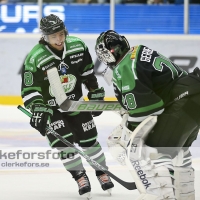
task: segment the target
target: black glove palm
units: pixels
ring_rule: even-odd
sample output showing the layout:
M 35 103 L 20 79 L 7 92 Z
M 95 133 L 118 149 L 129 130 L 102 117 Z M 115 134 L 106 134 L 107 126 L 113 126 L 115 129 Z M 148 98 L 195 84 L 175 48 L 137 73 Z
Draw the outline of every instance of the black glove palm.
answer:
M 98 100 L 96 101 L 100 100 L 104 100 L 105 94 L 104 88 L 102 87 L 97 89 L 96 89 L 93 91 L 88 92 L 88 96 L 87 94 L 89 100 L 94 100 L 92 101 Z M 103 112 L 101 111 L 97 112 L 92 112 L 92 116 L 94 117 L 98 116 Z
M 47 124 L 47 122 L 50 116 L 53 116 L 53 111 L 50 106 L 47 106 L 43 104 L 36 104 L 32 106 L 32 116 L 30 120 L 30 125 L 37 130 L 44 136 L 45 136 L 46 130 L 45 131 Z

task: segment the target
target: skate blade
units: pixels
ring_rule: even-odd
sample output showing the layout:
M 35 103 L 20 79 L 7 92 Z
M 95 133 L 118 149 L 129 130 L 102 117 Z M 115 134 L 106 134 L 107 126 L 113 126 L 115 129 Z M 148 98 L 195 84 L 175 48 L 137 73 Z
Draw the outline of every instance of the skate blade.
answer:
M 106 190 L 111 197 L 112 194 L 111 193 L 112 189 L 107 189 L 109 190 Z
M 92 197 L 90 192 L 88 192 L 82 195 L 82 196 L 88 200 L 90 200 Z

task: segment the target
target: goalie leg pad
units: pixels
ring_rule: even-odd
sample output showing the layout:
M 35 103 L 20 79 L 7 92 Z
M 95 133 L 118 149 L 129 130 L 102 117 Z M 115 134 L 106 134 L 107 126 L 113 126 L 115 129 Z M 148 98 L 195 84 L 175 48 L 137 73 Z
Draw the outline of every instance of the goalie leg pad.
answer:
M 177 199 L 178 200 L 195 200 L 194 180 L 194 169 L 192 168 L 186 168 L 178 167 L 174 167 L 174 174 L 175 182 L 174 180 L 175 190 L 175 195 Z
M 147 158 L 146 160 L 142 159 L 138 160 L 126 159 L 126 162 L 130 171 L 130 172 L 134 179 L 136 183 L 138 189 L 140 193 L 140 196 L 136 199 L 139 200 L 162 200 L 166 199 L 171 200 L 175 200 L 173 181 L 173 176 L 170 174 L 169 169 L 171 170 L 173 169 L 171 157 L 166 155 L 160 154 L 158 154 L 156 149 L 151 147 L 145 146 L 145 151 L 148 155 L 144 156 Z
M 112 143 L 110 140 L 109 143 L 107 142 L 109 150 L 109 152 L 116 161 L 121 165 L 125 165 L 126 150 L 119 144 L 115 143 Z
M 140 123 L 132 133 L 130 137 L 129 141 L 127 145 L 127 153 L 128 159 L 130 156 L 130 151 L 132 154 L 132 158 L 133 160 L 133 156 L 135 160 L 140 159 L 141 159 L 142 153 L 142 148 L 145 140 L 149 133 L 153 128 L 155 125 L 157 121 L 157 116 L 149 116 L 149 117 L 145 119 L 142 123 Z M 127 129 L 129 128 L 124 127 Z
M 194 178 L 194 170 L 191 166 L 192 161 L 192 157 L 188 148 L 185 152 L 183 149 L 181 149 L 178 154 L 173 160 L 174 168 L 174 177 L 175 179 L 174 184 L 176 189 L 175 190 L 175 195 L 178 200 L 195 200 Z
M 157 121 L 157 117 L 155 116 L 151 116 L 144 120 L 133 132 L 129 130 L 126 126 L 126 123 L 128 119 L 128 114 L 124 114 L 121 122 L 119 126 L 116 127 L 110 135 L 107 140 L 107 144 L 110 152 L 113 157 L 121 164 L 124 165 L 125 163 L 125 159 L 124 161 L 125 155 L 125 150 L 124 150 L 128 145 L 127 151 L 129 155 L 130 149 L 131 147 L 135 146 L 135 150 L 136 157 L 140 157 L 141 155 L 141 149 L 145 138 L 152 129 L 156 123 Z

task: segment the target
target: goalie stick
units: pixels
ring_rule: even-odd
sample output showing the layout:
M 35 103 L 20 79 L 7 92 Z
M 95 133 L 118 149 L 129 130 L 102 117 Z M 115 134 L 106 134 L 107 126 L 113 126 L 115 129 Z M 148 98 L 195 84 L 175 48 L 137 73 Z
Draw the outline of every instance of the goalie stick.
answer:
M 66 145 L 73 148 L 74 149 L 82 156 L 85 158 L 88 163 L 92 163 L 95 168 L 96 169 L 100 170 L 107 174 L 111 177 L 117 182 L 127 189 L 129 190 L 133 190 L 137 189 L 135 182 L 126 182 L 122 180 L 113 174 L 109 171 L 108 171 L 102 166 L 98 163 L 92 159 L 90 157 L 80 150 L 75 146 L 61 136 L 55 131 L 50 127 L 48 125 L 46 128 L 47 134 L 51 134 L 55 136 L 55 137 L 61 141 Z M 17 108 L 25 114 L 30 117 L 33 115 L 23 107 L 19 105 Z
M 60 108 L 64 111 L 87 111 L 85 112 L 92 111 L 120 111 L 122 108 L 120 104 L 116 101 L 75 101 L 68 99 L 67 100 L 67 95 L 66 95 L 63 87 L 66 87 L 61 84 L 61 83 L 57 68 L 55 67 L 48 69 L 47 72 L 48 79 L 54 96 L 55 96 L 56 101 Z

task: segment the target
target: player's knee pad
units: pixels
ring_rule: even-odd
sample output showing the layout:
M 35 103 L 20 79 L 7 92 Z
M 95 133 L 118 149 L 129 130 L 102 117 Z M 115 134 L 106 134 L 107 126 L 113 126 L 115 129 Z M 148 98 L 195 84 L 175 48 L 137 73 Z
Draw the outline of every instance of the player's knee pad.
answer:
M 175 195 L 178 200 L 195 200 L 194 177 L 194 170 L 191 166 L 192 161 L 192 157 L 189 151 L 189 149 L 185 151 L 182 149 L 181 149 L 178 154 L 173 160 L 174 168 L 174 175 Z
M 170 156 L 162 154 L 159 154 L 155 148 L 149 147 L 144 145 L 144 147 L 145 151 L 142 151 L 144 155 L 139 159 L 137 160 L 133 159 L 136 156 L 134 155 L 132 159 L 132 155 L 131 157 L 132 152 L 131 150 L 129 159 L 126 159 L 126 162 L 131 173 L 136 183 L 138 189 L 140 193 L 140 195 L 137 200 L 155 200 L 159 199 L 159 200 L 163 199 L 175 200 L 173 181 L 173 177 L 170 173 L 170 170 L 173 170 L 172 160 Z

